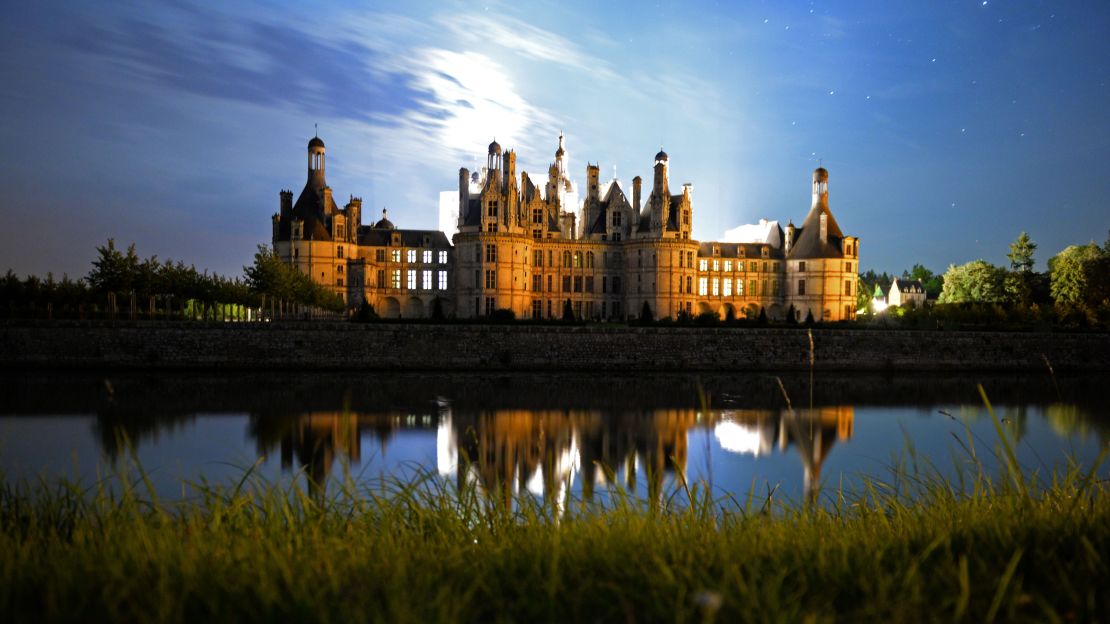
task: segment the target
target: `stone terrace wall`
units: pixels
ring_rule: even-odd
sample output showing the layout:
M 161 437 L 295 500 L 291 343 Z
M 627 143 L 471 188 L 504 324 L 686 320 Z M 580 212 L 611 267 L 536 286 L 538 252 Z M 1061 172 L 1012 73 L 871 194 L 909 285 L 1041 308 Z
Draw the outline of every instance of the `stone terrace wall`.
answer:
M 541 370 L 678 371 L 807 370 L 811 354 L 807 329 L 749 328 L 603 327 L 309 323 L 239 324 L 59 322 L 47 323 L 11 323 L 0 326 L 0 368 L 158 369 L 433 370 Z M 1110 334 L 964 332 L 813 329 L 814 369 L 876 371 L 1046 370 L 1049 361 L 1054 370 L 1110 370 Z

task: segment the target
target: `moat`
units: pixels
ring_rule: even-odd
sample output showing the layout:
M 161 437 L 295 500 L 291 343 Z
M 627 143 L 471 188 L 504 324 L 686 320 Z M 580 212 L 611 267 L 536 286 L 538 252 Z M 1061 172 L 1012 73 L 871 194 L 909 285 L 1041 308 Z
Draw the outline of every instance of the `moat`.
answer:
M 525 492 L 559 501 L 600 496 L 619 484 L 649 498 L 674 490 L 682 477 L 710 484 L 716 494 L 746 497 L 753 489 L 799 500 L 822 484 L 824 491 L 853 486 L 863 475 L 889 479 L 893 465 L 910 459 L 907 449 L 952 477 L 971 446 L 993 471 L 998 437 L 976 387 L 982 383 L 1025 468 L 1045 472 L 1071 457 L 1088 466 L 1110 440 L 1110 403 L 1098 376 L 1015 375 L 913 376 L 748 373 L 727 375 L 374 373 L 138 374 L 8 373 L 0 377 L 0 473 L 9 481 L 61 476 L 91 484 L 130 462 L 130 448 L 163 497 L 189 496 L 188 482 L 232 482 L 257 462 L 256 473 L 269 480 L 306 479 L 316 486 L 345 478 L 369 482 L 385 475 L 407 478 L 422 474 L 450 481 L 472 480 L 486 490 Z

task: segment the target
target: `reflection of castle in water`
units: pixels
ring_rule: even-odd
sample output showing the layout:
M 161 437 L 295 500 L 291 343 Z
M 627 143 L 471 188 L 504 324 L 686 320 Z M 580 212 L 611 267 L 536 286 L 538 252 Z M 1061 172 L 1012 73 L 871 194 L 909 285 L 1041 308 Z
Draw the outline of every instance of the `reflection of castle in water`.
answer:
M 634 490 L 641 474 L 645 480 L 649 499 L 655 500 L 662 494 L 667 475 L 686 476 L 690 430 L 710 426 L 724 451 L 758 456 L 795 446 L 801 456 L 807 498 L 816 494 L 822 467 L 835 443 L 852 437 L 855 411 L 850 405 L 801 410 L 747 410 L 701 413 L 692 409 L 651 410 L 636 412 L 502 410 L 448 415 L 438 425 L 437 459 L 441 474 L 454 474 L 461 485 L 468 480 L 504 497 L 520 491 L 522 486 L 535 494 L 548 496 L 560 507 L 578 479 L 584 500 L 592 499 L 596 488 L 617 481 Z

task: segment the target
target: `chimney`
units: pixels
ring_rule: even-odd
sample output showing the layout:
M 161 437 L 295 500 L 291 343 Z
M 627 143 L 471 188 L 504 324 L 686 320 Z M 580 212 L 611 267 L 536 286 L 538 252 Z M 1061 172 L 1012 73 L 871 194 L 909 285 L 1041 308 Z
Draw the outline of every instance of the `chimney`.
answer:
M 470 175 L 469 171 L 465 168 L 460 168 L 459 173 L 459 182 L 458 197 L 459 201 L 458 220 L 458 225 L 461 228 L 466 218 L 466 214 L 469 203 L 469 197 Z
M 639 175 L 633 178 L 633 206 L 637 214 L 639 213 L 641 205 L 641 199 L 642 179 Z

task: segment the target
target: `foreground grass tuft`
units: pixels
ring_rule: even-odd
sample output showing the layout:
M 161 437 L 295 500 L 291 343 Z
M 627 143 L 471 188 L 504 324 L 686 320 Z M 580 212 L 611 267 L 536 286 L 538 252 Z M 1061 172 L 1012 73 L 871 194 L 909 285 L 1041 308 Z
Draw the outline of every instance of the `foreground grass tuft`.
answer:
M 766 501 L 715 500 L 695 486 L 682 505 L 664 503 L 651 507 L 617 495 L 602 509 L 573 506 L 562 514 L 526 496 L 507 506 L 429 478 L 417 484 L 389 482 L 359 491 L 349 484 L 325 498 L 311 496 L 292 485 L 282 487 L 251 477 L 229 488 L 203 487 L 201 498 L 177 505 L 151 501 L 140 480 L 126 492 L 82 491 L 64 484 L 4 485 L 0 492 L 0 611 L 7 621 L 459 621 L 924 621 L 1105 621 L 1110 615 L 1110 493 L 1092 472 L 1072 468 L 1054 476 L 1052 486 L 1034 491 L 1008 474 L 994 480 L 979 475 L 962 489 L 934 477 L 901 475 L 898 485 L 870 481 L 857 496 L 837 494 L 826 507 L 765 505 Z

